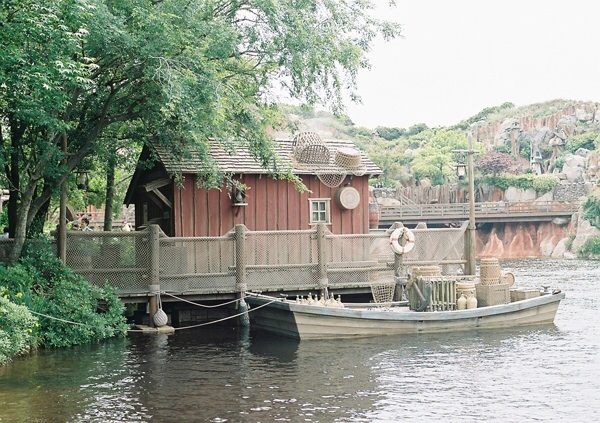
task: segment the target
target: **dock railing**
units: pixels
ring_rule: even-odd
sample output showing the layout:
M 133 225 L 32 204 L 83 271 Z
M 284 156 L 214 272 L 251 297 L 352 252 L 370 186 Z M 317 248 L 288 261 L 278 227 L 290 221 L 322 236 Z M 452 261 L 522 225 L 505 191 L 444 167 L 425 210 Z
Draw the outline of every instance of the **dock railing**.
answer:
M 367 234 L 340 235 L 329 232 L 324 224 L 308 230 L 270 231 L 250 231 L 242 224 L 221 237 L 169 237 L 164 235 L 157 225 L 150 225 L 146 230 L 132 232 L 68 231 L 66 264 L 89 281 L 99 285 L 107 284 L 114 286 L 121 297 L 147 297 L 150 285 L 159 285 L 162 291 L 182 295 L 229 295 L 245 290 L 268 292 L 281 291 L 318 291 L 324 288 L 332 290 L 346 288 L 369 288 L 371 281 L 402 276 L 400 272 L 409 272 L 412 266 L 437 264 L 444 268 L 457 267 L 465 263 L 463 255 L 465 227 L 442 229 L 415 229 L 415 248 L 398 260 L 389 247 L 389 234 L 383 231 Z M 1 240 L 0 253 L 8 251 L 13 240 Z

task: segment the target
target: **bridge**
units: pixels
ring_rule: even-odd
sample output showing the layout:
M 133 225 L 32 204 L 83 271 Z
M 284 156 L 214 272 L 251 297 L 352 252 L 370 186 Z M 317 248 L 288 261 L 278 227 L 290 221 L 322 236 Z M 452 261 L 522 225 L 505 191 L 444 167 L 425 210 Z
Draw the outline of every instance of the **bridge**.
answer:
M 573 213 L 577 212 L 580 204 L 561 201 L 537 201 L 533 202 L 493 202 L 475 203 L 474 207 L 476 223 L 528 222 L 551 221 L 556 218 L 570 218 Z M 399 221 L 408 226 L 415 225 L 420 222 L 434 225 L 456 223 L 468 220 L 469 216 L 469 203 L 451 203 L 449 204 L 412 204 L 393 206 L 380 206 L 380 214 L 379 227 L 386 228 Z

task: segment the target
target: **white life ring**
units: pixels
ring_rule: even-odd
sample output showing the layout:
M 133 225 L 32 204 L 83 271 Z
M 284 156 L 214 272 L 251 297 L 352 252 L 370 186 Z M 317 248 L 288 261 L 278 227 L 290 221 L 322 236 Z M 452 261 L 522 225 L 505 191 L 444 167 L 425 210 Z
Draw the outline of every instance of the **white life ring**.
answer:
M 415 238 L 414 233 L 406 227 L 402 228 L 395 229 L 392 233 L 390 237 L 390 245 L 392 250 L 397 254 L 402 254 L 409 253 L 414 248 Z M 403 238 L 407 239 L 405 245 L 400 245 L 399 240 Z

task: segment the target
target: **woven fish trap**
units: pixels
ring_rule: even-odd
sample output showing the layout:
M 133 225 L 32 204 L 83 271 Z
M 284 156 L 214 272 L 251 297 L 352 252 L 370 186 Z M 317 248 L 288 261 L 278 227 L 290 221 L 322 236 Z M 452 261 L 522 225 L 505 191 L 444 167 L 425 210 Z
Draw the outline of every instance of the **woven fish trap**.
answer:
M 295 158 L 298 162 L 312 164 L 328 164 L 330 161 L 330 153 L 329 149 L 321 139 L 318 134 L 311 132 L 303 132 L 296 135 L 293 139 L 293 153 Z
M 395 280 L 392 278 L 385 279 L 379 279 L 371 282 L 370 286 L 373 298 L 375 302 L 378 306 L 382 306 L 386 303 L 392 302 L 394 296 L 396 284 Z
M 500 284 L 502 280 L 501 271 L 499 261 L 497 258 L 482 258 L 480 261 L 480 281 L 481 285 L 493 285 Z
M 440 276 L 441 274 L 441 268 L 438 266 L 420 266 L 418 267 L 413 267 L 412 269 L 412 273 L 413 277 L 417 278 L 423 276 L 423 277 L 430 276 Z
M 342 147 L 337 150 L 335 156 L 335 164 L 343 168 L 357 168 L 361 166 L 361 156 L 359 151 L 352 148 Z

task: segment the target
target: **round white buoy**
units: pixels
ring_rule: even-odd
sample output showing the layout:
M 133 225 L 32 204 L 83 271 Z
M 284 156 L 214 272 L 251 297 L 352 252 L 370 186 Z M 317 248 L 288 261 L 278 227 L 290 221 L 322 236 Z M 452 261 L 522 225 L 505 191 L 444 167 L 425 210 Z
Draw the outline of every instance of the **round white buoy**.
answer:
M 168 321 L 168 319 L 167 314 L 161 309 L 163 308 L 159 308 L 153 317 L 153 321 L 156 326 L 157 327 L 161 327 L 166 325 Z

